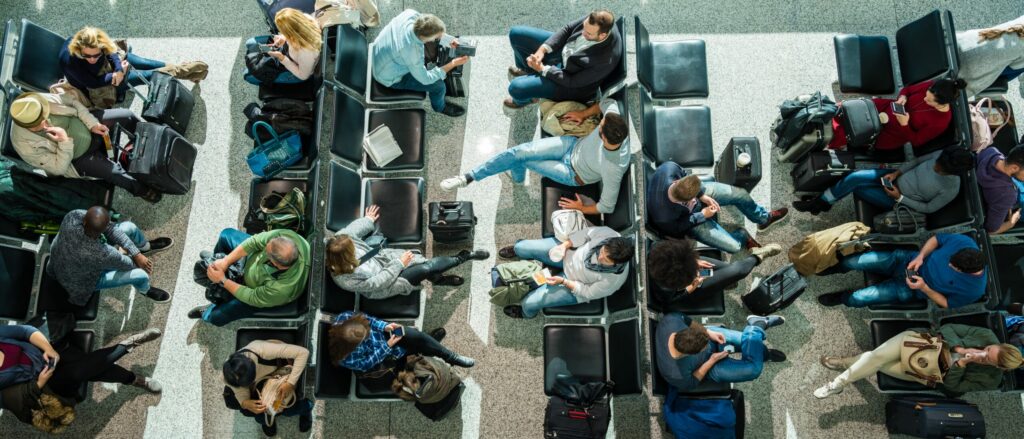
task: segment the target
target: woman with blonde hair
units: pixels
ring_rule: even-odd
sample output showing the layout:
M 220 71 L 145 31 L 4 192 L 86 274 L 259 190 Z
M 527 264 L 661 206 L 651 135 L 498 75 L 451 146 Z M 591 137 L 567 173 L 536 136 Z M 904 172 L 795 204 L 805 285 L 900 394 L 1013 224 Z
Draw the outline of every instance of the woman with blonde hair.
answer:
M 1024 73 L 1024 15 L 1015 19 L 992 28 L 969 30 L 957 33 L 957 42 L 960 53 L 959 62 L 959 77 L 967 82 L 966 96 L 975 96 L 990 86 L 1002 76 L 1009 81 Z
M 277 60 L 286 70 L 278 75 L 273 83 L 297 83 L 305 81 L 313 75 L 321 53 L 322 39 L 321 29 L 313 17 L 294 8 L 284 8 L 275 15 L 275 25 L 281 33 L 277 35 L 253 37 L 246 42 L 247 52 L 257 51 L 259 45 L 271 45 L 271 50 L 267 54 Z M 258 85 L 262 82 L 246 70 L 245 81 Z
M 428 280 L 435 284 L 459 286 L 465 281 L 460 277 L 443 273 L 470 260 L 485 260 L 491 255 L 483 249 L 471 252 L 464 250 L 455 256 L 438 256 L 428 259 L 419 254 L 399 249 L 379 248 L 367 243 L 367 239 L 375 230 L 375 223 L 379 218 L 379 206 L 371 205 L 366 210 L 364 217 L 356 220 L 327 240 L 326 261 L 327 269 L 335 283 L 342 288 L 370 299 L 379 299 L 400 295 L 406 295 L 420 288 L 421 281 Z

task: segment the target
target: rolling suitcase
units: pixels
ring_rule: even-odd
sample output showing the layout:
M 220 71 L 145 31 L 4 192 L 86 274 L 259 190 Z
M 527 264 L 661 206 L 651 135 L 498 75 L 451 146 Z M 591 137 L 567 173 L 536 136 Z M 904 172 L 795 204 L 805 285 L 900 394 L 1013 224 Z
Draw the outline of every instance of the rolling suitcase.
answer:
M 145 184 L 163 193 L 180 195 L 187 193 L 190 187 L 193 167 L 197 154 L 197 149 L 186 139 L 168 126 L 147 122 L 139 122 L 134 137 L 134 148 L 128 170 L 128 174 Z
M 837 116 L 840 124 L 845 132 L 847 149 L 866 149 L 872 147 L 881 131 L 881 126 L 877 109 L 873 101 L 867 98 L 861 98 L 843 101 L 839 108 Z
M 763 280 L 749 292 L 740 297 L 744 305 L 754 313 L 760 315 L 768 315 L 789 305 L 806 290 L 808 285 L 806 281 L 796 270 L 792 263 L 787 265 Z
M 605 438 L 608 430 L 610 419 L 610 409 L 607 395 L 588 406 L 582 406 L 571 403 L 559 396 L 555 395 L 550 397 L 545 413 L 544 424 L 544 437 L 550 439 L 562 438 L 573 439 L 596 439 Z
M 986 430 L 984 417 L 976 405 L 957 399 L 907 396 L 893 398 L 886 403 L 886 427 L 889 433 L 904 434 L 921 438 L 937 439 L 951 437 L 969 439 L 986 437 Z
M 749 191 L 758 184 L 762 176 L 762 167 L 760 151 L 760 143 L 756 137 L 735 137 L 730 140 L 716 165 L 714 174 L 717 182 L 727 184 L 745 189 Z M 738 166 L 740 154 L 749 154 L 750 160 L 746 166 Z
M 267 23 L 272 33 L 275 34 L 279 33 L 274 21 L 275 16 L 281 9 L 288 8 L 296 9 L 307 14 L 313 14 L 315 11 L 315 0 L 256 0 L 264 14 Z
M 435 242 L 450 243 L 473 240 L 475 227 L 477 219 L 474 215 L 472 202 L 460 201 L 449 201 L 445 202 L 432 202 L 428 204 L 429 220 L 428 227 L 432 234 Z
M 808 192 L 819 193 L 830 187 L 854 170 L 854 153 L 847 151 L 837 151 L 829 150 L 812 152 L 802 162 L 794 167 L 791 172 L 795 192 Z
M 164 72 L 153 72 L 152 77 L 148 80 L 140 76 L 148 86 L 147 96 L 137 93 L 144 102 L 142 117 L 148 121 L 166 124 L 179 133 L 185 133 L 189 124 L 194 106 L 194 97 L 184 84 Z

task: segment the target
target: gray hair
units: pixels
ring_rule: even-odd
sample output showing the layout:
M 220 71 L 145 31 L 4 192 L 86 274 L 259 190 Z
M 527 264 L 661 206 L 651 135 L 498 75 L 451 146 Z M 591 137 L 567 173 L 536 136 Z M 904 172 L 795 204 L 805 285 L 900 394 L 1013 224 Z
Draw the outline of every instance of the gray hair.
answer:
M 293 240 L 285 236 L 278 236 L 269 241 L 265 250 L 269 260 L 282 266 L 290 267 L 295 263 L 299 256 L 297 245 Z
M 417 37 L 423 38 L 432 37 L 446 32 L 446 27 L 443 21 L 435 15 L 423 13 L 419 15 L 414 24 L 414 32 Z

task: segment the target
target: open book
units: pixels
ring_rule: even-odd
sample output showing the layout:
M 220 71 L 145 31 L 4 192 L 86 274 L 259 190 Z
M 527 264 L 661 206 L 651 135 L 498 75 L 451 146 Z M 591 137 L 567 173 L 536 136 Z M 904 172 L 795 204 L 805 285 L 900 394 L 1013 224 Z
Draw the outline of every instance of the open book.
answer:
M 385 125 L 380 125 L 366 136 L 363 141 L 363 148 L 378 167 L 386 166 L 389 163 L 403 154 L 390 129 Z

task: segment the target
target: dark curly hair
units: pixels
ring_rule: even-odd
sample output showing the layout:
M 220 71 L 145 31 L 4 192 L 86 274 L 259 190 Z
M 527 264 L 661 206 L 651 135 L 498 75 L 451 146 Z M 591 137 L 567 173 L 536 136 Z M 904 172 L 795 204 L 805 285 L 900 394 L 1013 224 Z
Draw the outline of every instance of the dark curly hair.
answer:
M 623 237 L 610 238 L 604 245 L 604 248 L 607 253 L 608 258 L 618 264 L 624 263 L 632 260 L 635 251 L 633 240 Z
M 975 161 L 974 154 L 962 146 L 951 146 L 943 150 L 937 158 L 936 161 L 943 173 L 951 175 L 960 175 L 975 167 Z
M 659 241 L 651 250 L 648 257 L 648 269 L 650 277 L 660 288 L 676 291 L 681 290 L 692 283 L 696 277 L 698 270 L 698 260 L 699 256 L 692 241 L 688 239 L 682 240 L 671 240 Z
M 950 262 L 955 268 L 964 273 L 975 273 L 984 269 L 986 265 L 985 258 L 980 250 L 971 248 L 965 248 L 958 251 L 950 258 Z

